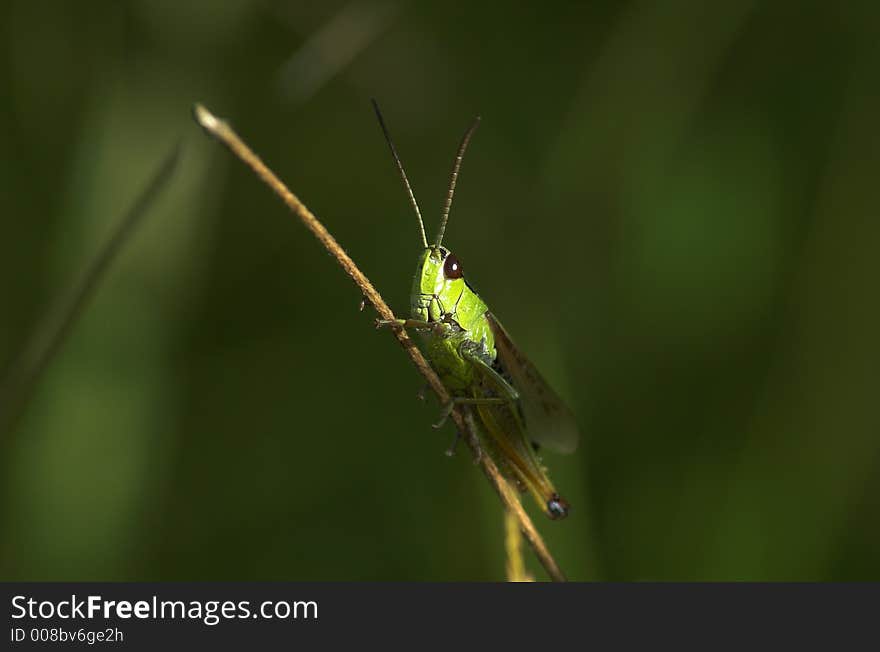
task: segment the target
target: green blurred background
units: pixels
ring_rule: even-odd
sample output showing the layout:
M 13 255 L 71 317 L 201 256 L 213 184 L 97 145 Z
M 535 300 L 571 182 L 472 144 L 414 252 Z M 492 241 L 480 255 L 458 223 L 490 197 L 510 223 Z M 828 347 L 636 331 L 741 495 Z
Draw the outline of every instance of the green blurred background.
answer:
M 197 100 L 228 120 L 318 215 L 396 309 L 404 313 L 419 243 L 415 221 L 368 102 L 378 97 L 433 234 L 455 145 L 474 114 L 484 117 L 464 163 L 447 235 L 475 287 L 570 403 L 584 429 L 583 444 L 574 456 L 545 455 L 558 487 L 575 506 L 569 520 L 552 524 L 527 503 L 562 567 L 574 579 L 647 580 L 880 580 L 880 301 L 880 178 L 880 4 L 657 1 L 511 4 L 235 1 L 62 3 L 28 0 L 0 5 L 0 365 L 12 362 L 56 299 L 68 291 L 172 144 L 182 139 L 183 159 L 173 181 L 121 255 L 36 390 L 16 429 L 0 434 L 0 579 L 491 580 L 505 577 L 500 504 L 466 454 L 443 456 L 453 429 L 431 430 L 439 408 L 414 398 L 422 381 L 389 333 L 376 332 L 355 286 L 255 177 L 193 124 L 189 107 Z

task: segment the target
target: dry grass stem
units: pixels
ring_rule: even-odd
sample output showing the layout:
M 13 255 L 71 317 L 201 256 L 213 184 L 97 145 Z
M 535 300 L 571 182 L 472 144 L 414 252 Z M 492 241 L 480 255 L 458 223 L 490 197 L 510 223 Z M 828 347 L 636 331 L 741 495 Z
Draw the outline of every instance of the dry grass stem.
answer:
M 522 551 L 522 533 L 519 527 L 519 522 L 512 512 L 505 510 L 504 515 L 505 542 L 506 562 L 506 573 L 509 582 L 530 582 L 535 580 L 526 569 Z

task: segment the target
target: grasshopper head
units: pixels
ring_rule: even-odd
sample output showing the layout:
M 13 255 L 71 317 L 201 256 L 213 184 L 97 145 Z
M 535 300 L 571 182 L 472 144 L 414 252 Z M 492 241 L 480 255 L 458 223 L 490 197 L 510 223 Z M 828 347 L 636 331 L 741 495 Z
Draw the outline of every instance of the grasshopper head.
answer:
M 426 321 L 440 321 L 446 313 L 455 307 L 465 287 L 465 283 L 461 264 L 456 256 L 443 247 L 426 247 L 418 259 L 411 295 L 411 310 L 413 318 Z

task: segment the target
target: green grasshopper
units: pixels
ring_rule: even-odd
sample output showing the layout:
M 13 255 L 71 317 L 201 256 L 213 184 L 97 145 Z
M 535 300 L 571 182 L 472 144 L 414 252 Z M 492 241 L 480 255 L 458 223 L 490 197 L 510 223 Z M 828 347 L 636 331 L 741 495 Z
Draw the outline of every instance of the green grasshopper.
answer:
M 555 489 L 537 455 L 539 443 L 564 454 L 576 449 L 579 433 L 573 415 L 512 340 L 487 305 L 466 281 L 459 258 L 441 245 L 463 155 L 479 121 L 479 116 L 464 135 L 455 158 L 436 243 L 429 246 L 420 210 L 377 103 L 373 100 L 376 115 L 418 219 L 423 248 L 418 260 L 411 293 L 411 318 L 392 321 L 377 320 L 377 326 L 406 327 L 420 332 L 425 336 L 424 353 L 452 397 L 436 427 L 440 427 L 456 405 L 462 404 L 474 407 L 488 448 L 521 490 L 530 492 L 547 515 L 554 519 L 564 518 L 571 507 Z

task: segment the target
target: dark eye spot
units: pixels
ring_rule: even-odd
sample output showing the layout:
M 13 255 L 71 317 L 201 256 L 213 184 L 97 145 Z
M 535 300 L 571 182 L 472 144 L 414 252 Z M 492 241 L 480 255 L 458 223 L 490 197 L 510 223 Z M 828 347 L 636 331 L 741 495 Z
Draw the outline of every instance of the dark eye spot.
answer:
M 551 519 L 557 520 L 567 517 L 570 507 L 568 502 L 557 494 L 553 494 L 547 504 L 548 515 L 549 515 Z
M 463 277 L 463 271 L 459 260 L 454 254 L 450 253 L 446 258 L 444 265 L 444 274 L 447 279 L 458 279 Z

